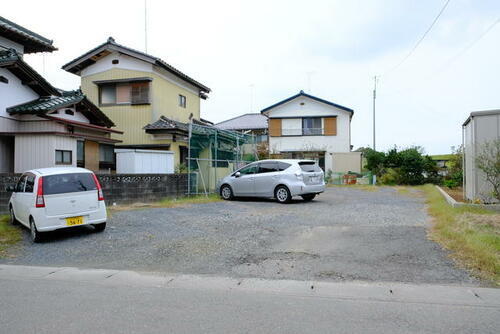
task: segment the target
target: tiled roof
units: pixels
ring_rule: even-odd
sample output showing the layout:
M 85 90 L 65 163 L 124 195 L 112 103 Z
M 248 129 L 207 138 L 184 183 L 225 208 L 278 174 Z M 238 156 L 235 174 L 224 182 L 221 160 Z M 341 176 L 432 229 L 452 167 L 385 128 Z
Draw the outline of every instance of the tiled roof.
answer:
M 170 119 L 164 116 L 161 116 L 158 120 L 150 124 L 146 125 L 143 129 L 146 130 L 175 130 L 188 131 L 188 124 L 173 120 Z
M 268 125 L 268 119 L 266 116 L 259 113 L 247 113 L 222 122 L 216 124 L 215 127 L 220 129 L 231 130 L 244 130 L 263 129 L 267 129 Z
M 15 49 L 0 50 L 0 68 L 6 68 L 33 90 L 41 96 L 60 95 L 58 90 L 47 81 L 35 70 L 28 64 L 23 59 L 17 52 Z
M 13 22 L 4 18 L 0 16 L 0 36 L 4 37 L 15 42 L 24 45 L 24 53 L 45 52 L 51 52 L 58 49 L 52 45 L 53 41 L 46 38 Z
M 62 66 L 63 69 L 71 73 L 75 73 L 96 62 L 90 58 L 106 49 L 116 50 L 133 56 L 136 55 L 153 64 L 163 68 L 173 74 L 197 87 L 201 90 L 208 93 L 212 90 L 199 82 L 188 76 L 159 58 L 137 50 L 122 45 L 115 42 L 114 38 L 110 37 L 106 42 L 94 48 L 82 55 Z
M 7 112 L 11 114 L 20 114 L 24 113 L 29 114 L 45 113 L 54 110 L 77 103 L 83 100 L 85 96 L 80 93 L 73 93 L 65 96 L 61 96 L 57 97 L 53 96 L 47 97 L 41 97 L 35 100 L 22 104 L 7 108 Z

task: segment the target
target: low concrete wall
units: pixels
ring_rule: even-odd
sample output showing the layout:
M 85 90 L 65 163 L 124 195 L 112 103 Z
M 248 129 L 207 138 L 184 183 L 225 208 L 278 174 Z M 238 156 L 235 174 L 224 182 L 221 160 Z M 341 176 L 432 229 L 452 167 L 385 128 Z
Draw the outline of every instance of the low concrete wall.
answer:
M 440 187 L 436 185 L 436 187 L 440 192 L 449 204 L 453 207 L 469 207 L 480 208 L 500 212 L 500 204 L 475 204 L 471 203 L 459 202 L 454 199 L 445 191 Z
M 136 202 L 150 202 L 159 200 L 166 197 L 177 197 L 184 196 L 187 192 L 187 186 L 188 174 L 97 174 L 103 189 L 106 204 L 111 205 L 114 203 L 119 204 L 128 204 Z M 0 214 L 8 214 L 8 209 L 7 205 L 11 195 L 5 191 L 6 187 L 10 185 L 15 185 L 21 174 L 0 174 Z

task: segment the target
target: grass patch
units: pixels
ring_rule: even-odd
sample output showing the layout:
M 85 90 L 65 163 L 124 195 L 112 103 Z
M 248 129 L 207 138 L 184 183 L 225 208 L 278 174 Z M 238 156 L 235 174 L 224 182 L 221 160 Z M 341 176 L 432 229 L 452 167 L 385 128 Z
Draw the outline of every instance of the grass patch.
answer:
M 0 257 L 5 257 L 7 254 L 7 249 L 22 239 L 22 234 L 21 230 L 19 226 L 12 226 L 9 221 L 9 216 L 5 215 L 0 215 Z
M 454 208 L 448 204 L 436 187 L 431 184 L 420 187 L 426 195 L 429 213 L 434 219 L 434 223 L 430 233 L 431 239 L 439 243 L 444 247 L 452 252 L 452 257 L 474 273 L 478 277 L 489 280 L 500 286 L 500 214 L 479 208 L 463 207 Z
M 327 187 L 331 187 L 336 188 L 334 187 L 345 188 L 349 188 L 358 190 L 369 191 L 377 191 L 379 190 L 379 186 L 369 185 L 356 184 L 350 185 L 346 185 L 344 184 L 340 185 L 332 184 L 328 184 Z
M 113 211 L 120 211 L 137 209 L 158 208 L 170 208 L 187 206 L 197 204 L 202 204 L 220 201 L 223 200 L 216 194 L 209 194 L 208 196 L 202 195 L 188 196 L 176 198 L 165 198 L 157 202 L 147 203 L 137 203 L 126 205 L 108 206 L 107 209 L 109 218 L 113 213 Z

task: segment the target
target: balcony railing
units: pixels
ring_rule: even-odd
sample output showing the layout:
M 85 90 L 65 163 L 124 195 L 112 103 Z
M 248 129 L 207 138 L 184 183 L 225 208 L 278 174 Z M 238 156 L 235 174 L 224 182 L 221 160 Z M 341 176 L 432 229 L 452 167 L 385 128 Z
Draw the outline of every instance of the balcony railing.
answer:
M 312 136 L 323 135 L 323 128 L 283 128 L 281 131 L 281 135 L 284 136 Z

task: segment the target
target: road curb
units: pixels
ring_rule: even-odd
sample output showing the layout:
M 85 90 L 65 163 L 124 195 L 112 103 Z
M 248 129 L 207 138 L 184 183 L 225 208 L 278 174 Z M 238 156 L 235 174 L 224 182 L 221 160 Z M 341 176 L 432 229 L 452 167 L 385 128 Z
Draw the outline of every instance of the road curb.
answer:
M 190 275 L 139 272 L 122 270 L 92 269 L 82 269 L 70 267 L 43 267 L 8 265 L 0 265 L 0 279 L 13 280 L 41 280 L 81 282 L 113 286 L 189 289 L 200 290 L 236 291 L 252 293 L 259 293 L 278 294 L 301 297 L 329 298 L 359 300 L 450 305 L 500 308 L 500 289 L 459 286 L 433 285 L 421 285 L 398 283 L 332 282 L 316 281 L 272 280 L 253 278 L 239 278 Z

